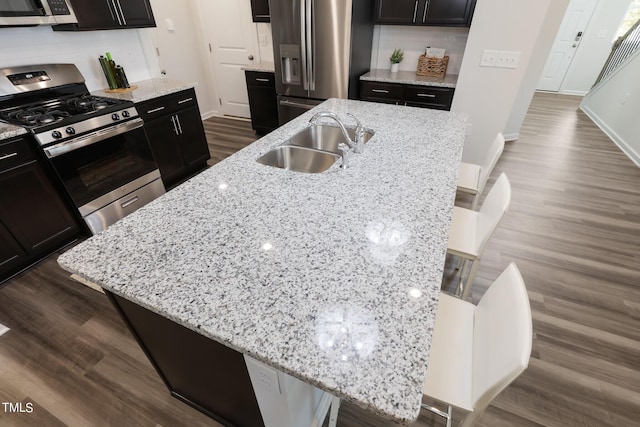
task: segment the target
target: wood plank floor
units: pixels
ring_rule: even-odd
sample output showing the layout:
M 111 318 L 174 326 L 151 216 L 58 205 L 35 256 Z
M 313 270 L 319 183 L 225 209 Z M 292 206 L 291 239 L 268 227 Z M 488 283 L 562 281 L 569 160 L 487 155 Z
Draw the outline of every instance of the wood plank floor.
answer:
M 536 94 L 522 129 L 520 140 L 508 143 L 487 187 L 505 170 L 513 186 L 512 206 L 486 249 L 471 295 L 476 302 L 495 278 L 512 260 L 517 263 L 527 284 L 533 313 L 534 343 L 529 369 L 498 397 L 477 424 L 483 426 L 640 426 L 640 170 L 577 109 L 580 98 L 548 94 Z M 12 329 L 0 337 L 0 402 L 33 402 L 33 414 L 6 414 L 0 409 L 0 425 L 7 425 L 216 426 L 220 425 L 171 397 L 104 296 L 71 280 L 56 264 L 55 255 L 0 287 L 0 322 Z M 212 153 L 212 164 L 256 139 L 247 122 L 216 118 L 204 122 Z M 353 405 L 343 402 L 337 424 L 342 427 L 395 425 L 375 418 Z M 444 425 L 425 412 L 412 427 Z M 450 290 L 455 282 L 452 258 L 446 264 L 445 287 Z

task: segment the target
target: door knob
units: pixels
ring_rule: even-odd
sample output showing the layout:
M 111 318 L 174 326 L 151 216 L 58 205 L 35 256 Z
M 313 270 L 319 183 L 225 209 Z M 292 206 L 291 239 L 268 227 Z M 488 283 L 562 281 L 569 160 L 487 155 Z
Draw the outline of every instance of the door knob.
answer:
M 253 55 L 249 55 L 248 58 L 249 60 L 253 61 L 254 60 L 254 56 Z

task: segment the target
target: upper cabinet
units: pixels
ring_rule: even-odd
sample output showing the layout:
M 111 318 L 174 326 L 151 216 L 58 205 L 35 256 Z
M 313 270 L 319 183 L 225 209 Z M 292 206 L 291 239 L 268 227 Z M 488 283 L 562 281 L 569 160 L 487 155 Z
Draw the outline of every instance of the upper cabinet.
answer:
M 268 0 L 251 0 L 251 4 L 252 12 L 253 22 L 270 22 L 270 13 L 269 4 Z
M 376 0 L 376 23 L 380 24 L 434 26 L 470 26 L 476 0 Z
M 79 31 L 136 28 L 149 27 L 155 27 L 156 25 L 149 0 L 70 0 L 72 6 L 78 21 L 78 24 L 67 24 L 52 26 L 55 31 Z

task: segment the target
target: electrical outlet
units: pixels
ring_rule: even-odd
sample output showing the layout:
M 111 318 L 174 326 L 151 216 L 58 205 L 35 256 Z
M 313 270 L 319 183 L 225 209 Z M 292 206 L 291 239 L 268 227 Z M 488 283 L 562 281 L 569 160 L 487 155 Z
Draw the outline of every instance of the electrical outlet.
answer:
M 260 385 L 275 394 L 280 394 L 280 388 L 279 384 L 277 371 L 268 367 L 264 365 L 259 365 L 257 371 L 257 379 Z
M 509 68 L 513 69 L 517 68 L 517 67 L 521 53 L 517 51 L 499 51 L 495 67 L 504 68 Z
M 481 68 L 482 67 L 492 67 L 496 66 L 496 64 L 499 52 L 495 50 L 484 50 L 483 53 L 480 63 Z

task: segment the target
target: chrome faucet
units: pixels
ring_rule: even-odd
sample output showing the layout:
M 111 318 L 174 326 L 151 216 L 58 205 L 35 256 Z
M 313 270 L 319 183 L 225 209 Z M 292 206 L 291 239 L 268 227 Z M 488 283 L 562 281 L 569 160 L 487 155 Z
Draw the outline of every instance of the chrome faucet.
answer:
M 352 113 L 347 113 L 347 115 L 355 120 L 357 124 L 355 135 L 355 141 L 351 139 L 342 121 L 337 114 L 329 111 L 322 111 L 317 113 L 310 119 L 309 123 L 312 125 L 317 125 L 318 120 L 325 117 L 330 118 L 337 122 L 343 134 L 345 141 L 349 148 L 353 149 L 355 153 L 359 154 L 363 152 L 364 142 L 364 129 L 358 119 Z

